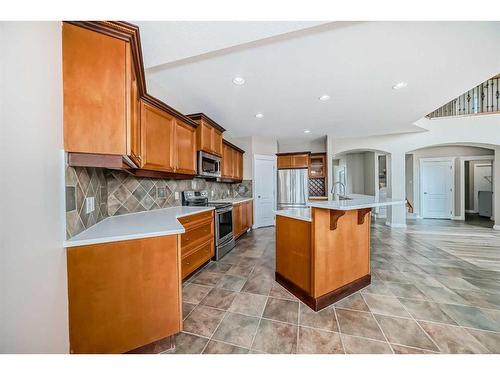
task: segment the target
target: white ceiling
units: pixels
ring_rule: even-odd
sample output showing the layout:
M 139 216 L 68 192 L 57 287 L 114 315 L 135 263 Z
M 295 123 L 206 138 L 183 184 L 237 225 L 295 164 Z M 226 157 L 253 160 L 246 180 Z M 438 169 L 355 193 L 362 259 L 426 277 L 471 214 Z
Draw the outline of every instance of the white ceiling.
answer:
M 500 22 L 340 22 L 326 23 L 191 22 L 140 22 L 148 91 L 184 113 L 203 112 L 224 126 L 232 137 L 256 135 L 274 137 L 278 139 L 296 138 L 313 139 L 325 134 L 343 137 L 362 136 L 422 130 L 412 124 L 444 103 L 500 72 Z M 246 84 L 238 87 L 231 82 L 234 76 L 244 76 Z M 397 91 L 391 87 L 399 81 L 408 81 L 408 87 Z M 329 93 L 331 101 L 319 102 L 318 96 Z M 254 118 L 257 111 L 265 114 L 263 119 Z M 303 134 L 304 129 L 312 130 L 310 134 Z
M 314 26 L 321 24 L 321 22 L 256 22 L 217 21 L 209 22 L 204 21 L 194 22 L 185 22 L 179 21 L 165 22 L 142 21 L 133 23 L 140 27 L 141 38 L 143 50 L 145 69 L 174 62 L 239 45 Z

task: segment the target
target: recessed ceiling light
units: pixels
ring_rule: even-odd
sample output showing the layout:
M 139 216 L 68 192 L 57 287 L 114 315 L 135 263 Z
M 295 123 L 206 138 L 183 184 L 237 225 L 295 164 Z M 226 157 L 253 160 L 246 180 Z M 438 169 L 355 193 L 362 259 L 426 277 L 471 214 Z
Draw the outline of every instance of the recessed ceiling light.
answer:
M 398 90 L 406 87 L 408 84 L 408 83 L 403 81 L 401 82 L 400 82 L 396 84 L 392 87 L 393 89 Z
M 307 134 L 311 132 L 310 130 L 304 130 L 303 132 Z
M 330 96 L 325 94 L 325 95 L 320 96 L 319 99 L 321 101 L 328 101 L 330 98 Z
M 257 113 L 255 116 L 256 118 L 260 118 L 259 119 L 264 117 L 265 116 L 261 113 Z
M 243 85 L 245 83 L 245 79 L 242 77 L 236 77 L 233 79 L 233 83 L 236 85 Z

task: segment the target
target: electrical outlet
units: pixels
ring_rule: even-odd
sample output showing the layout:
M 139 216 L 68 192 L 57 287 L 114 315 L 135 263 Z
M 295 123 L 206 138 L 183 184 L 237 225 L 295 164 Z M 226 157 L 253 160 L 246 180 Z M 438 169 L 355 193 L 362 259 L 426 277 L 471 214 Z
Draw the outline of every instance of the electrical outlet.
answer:
M 85 201 L 86 205 L 86 213 L 88 214 L 94 211 L 95 209 L 95 197 L 87 197 Z
M 174 192 L 174 196 L 175 200 L 179 200 L 180 196 L 179 197 L 179 192 L 175 191 L 177 192 Z

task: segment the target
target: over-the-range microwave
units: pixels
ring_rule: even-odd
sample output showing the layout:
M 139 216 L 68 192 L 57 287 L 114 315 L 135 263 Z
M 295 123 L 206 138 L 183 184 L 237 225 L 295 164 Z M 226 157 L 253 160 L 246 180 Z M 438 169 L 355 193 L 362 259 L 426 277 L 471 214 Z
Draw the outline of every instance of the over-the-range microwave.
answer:
M 198 151 L 198 176 L 212 177 L 216 178 L 221 176 L 221 158 L 210 154 L 203 151 Z

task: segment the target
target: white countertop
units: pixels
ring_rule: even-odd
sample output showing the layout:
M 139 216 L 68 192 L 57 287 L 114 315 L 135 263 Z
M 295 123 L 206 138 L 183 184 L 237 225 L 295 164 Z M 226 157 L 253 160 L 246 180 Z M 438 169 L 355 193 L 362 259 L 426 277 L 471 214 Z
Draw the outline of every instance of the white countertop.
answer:
M 236 204 L 245 202 L 253 200 L 253 198 L 226 198 L 222 199 L 214 200 L 209 200 L 209 202 L 218 203 L 227 203 Z
M 186 216 L 202 212 L 213 210 L 213 207 L 178 206 L 174 207 L 109 217 L 105 219 L 70 239 L 64 241 L 64 247 L 71 247 L 127 240 L 153 237 L 180 234 L 184 233 L 185 229 L 177 219 Z
M 343 200 L 335 201 L 331 200 L 325 201 L 308 201 L 307 206 L 311 207 L 328 209 L 339 210 L 355 210 L 365 208 L 369 208 L 393 205 L 401 204 L 405 204 L 406 200 L 394 200 L 390 198 L 381 197 L 379 198 L 373 196 L 357 194 L 348 194 L 347 196 L 352 199 L 348 200 Z
M 275 212 L 276 215 L 281 216 L 288 217 L 294 219 L 312 222 L 311 213 L 311 209 L 307 207 L 305 208 L 292 208 L 283 210 L 279 210 Z

